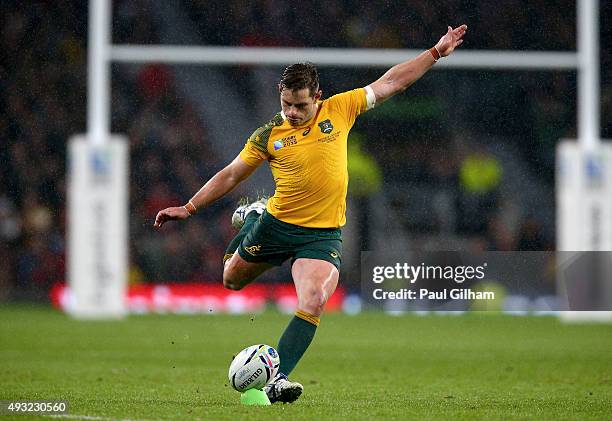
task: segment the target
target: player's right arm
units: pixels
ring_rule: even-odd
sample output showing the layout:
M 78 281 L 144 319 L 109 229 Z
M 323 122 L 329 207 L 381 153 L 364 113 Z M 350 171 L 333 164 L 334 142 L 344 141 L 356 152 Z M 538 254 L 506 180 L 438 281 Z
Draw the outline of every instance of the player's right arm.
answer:
M 241 156 L 237 156 L 232 162 L 212 177 L 190 200 L 185 206 L 171 207 L 162 210 L 157 214 L 154 225 L 155 227 L 160 228 L 166 221 L 186 219 L 193 214 L 199 209 L 208 206 L 231 191 L 241 182 L 250 176 L 255 170 L 257 166 L 247 164 Z

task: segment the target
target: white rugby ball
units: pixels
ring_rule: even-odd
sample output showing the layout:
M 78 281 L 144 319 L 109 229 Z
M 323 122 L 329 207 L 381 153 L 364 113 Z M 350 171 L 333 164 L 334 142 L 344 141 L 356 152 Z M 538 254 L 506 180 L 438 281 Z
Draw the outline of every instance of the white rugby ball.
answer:
M 230 367 L 228 375 L 230 383 L 238 392 L 242 392 L 252 389 L 263 389 L 275 377 L 280 365 L 280 357 L 274 348 L 269 345 L 261 344 L 257 344 L 241 350 L 239 354 L 235 356 Z
M 273 347 L 263 344 L 259 344 L 250 346 L 235 356 L 230 366 L 228 375 L 230 383 L 235 390 L 242 392 L 251 389 L 263 389 L 277 374 L 280 363 L 280 359 L 278 353 Z

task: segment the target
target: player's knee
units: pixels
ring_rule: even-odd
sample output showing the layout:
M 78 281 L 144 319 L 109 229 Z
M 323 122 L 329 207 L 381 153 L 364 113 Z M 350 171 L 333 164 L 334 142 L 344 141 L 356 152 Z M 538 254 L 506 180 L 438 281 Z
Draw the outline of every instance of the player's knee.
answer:
M 327 295 L 323 288 L 315 288 L 310 290 L 309 290 L 305 297 L 301 300 L 300 307 L 305 311 L 315 316 L 320 316 L 322 313 L 326 303 L 328 299 Z
M 229 278 L 226 278 L 224 275 L 223 282 L 223 286 L 227 289 L 233 290 L 236 291 L 241 290 L 244 286 L 244 284 L 233 279 Z
M 241 289 L 247 284 L 244 282 L 240 282 L 239 278 L 235 276 L 235 274 L 228 265 L 225 269 L 223 273 L 223 286 L 227 289 L 234 290 L 236 291 Z

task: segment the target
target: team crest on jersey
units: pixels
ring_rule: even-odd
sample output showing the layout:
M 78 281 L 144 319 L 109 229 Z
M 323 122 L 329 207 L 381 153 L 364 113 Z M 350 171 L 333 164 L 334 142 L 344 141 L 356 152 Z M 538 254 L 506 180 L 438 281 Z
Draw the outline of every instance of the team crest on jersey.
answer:
M 317 124 L 320 128 L 322 133 L 327 134 L 331 133 L 333 130 L 333 126 L 330 120 L 328 119 L 325 120 Z

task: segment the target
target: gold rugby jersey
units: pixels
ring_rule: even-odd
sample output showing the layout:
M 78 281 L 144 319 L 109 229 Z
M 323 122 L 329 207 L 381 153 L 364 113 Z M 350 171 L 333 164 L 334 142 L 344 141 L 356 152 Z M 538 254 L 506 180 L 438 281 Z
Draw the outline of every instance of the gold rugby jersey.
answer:
M 347 156 L 347 140 L 349 132 L 357 117 L 367 109 L 366 88 L 360 88 L 335 95 L 318 103 L 318 109 L 314 117 L 304 126 L 293 126 L 279 113 L 269 122 L 255 131 L 247 141 L 239 156 L 249 165 L 257 166 L 267 159 L 276 185 L 275 195 L 268 200 L 267 211 L 279 220 L 303 227 L 322 228 L 337 228 L 345 225 L 346 198 L 348 183 Z

